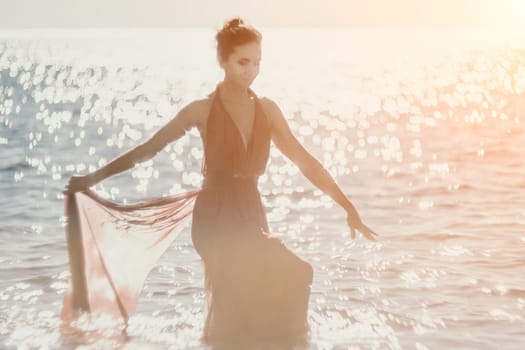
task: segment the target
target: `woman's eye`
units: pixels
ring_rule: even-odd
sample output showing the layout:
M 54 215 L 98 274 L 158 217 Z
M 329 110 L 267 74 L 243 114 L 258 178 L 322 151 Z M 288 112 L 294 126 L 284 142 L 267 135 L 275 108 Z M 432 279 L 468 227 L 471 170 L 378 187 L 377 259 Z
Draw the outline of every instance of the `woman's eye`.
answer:
M 245 62 L 239 62 L 240 65 L 243 66 L 247 65 L 249 63 Z M 258 62 L 254 64 L 257 66 L 260 66 L 260 62 Z

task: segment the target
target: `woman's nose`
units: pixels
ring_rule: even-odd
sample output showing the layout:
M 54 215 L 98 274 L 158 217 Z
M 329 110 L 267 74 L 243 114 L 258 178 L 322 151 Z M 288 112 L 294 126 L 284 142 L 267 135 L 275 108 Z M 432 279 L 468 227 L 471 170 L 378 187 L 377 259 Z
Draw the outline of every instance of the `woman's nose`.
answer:
M 258 74 L 259 70 L 259 67 L 257 66 L 253 66 L 249 68 L 249 70 L 248 75 L 252 77 L 254 77 Z

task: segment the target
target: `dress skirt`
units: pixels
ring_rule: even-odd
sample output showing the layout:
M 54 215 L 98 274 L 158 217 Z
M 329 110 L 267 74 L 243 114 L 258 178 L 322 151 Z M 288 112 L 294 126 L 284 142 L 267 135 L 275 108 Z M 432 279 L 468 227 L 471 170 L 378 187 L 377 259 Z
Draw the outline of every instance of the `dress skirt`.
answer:
M 193 243 L 203 262 L 205 278 L 206 314 L 203 337 L 207 341 L 237 339 L 241 337 L 254 340 L 259 340 L 305 336 L 309 332 L 308 318 L 308 305 L 313 275 L 313 269 L 311 265 L 297 256 L 283 244 L 282 240 L 267 233 L 268 229 L 266 218 L 257 188 L 252 180 L 244 182 L 239 181 L 223 182 L 214 186 L 205 186 L 196 201 L 193 213 L 192 234 Z

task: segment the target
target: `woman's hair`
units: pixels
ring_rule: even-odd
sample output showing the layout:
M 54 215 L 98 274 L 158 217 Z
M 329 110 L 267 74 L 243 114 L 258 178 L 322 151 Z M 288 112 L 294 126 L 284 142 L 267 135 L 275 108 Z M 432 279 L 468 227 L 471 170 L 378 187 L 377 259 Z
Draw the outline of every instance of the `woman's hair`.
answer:
M 254 42 L 260 43 L 262 39 L 261 33 L 251 26 L 247 24 L 240 18 L 236 17 L 226 21 L 221 29 L 217 31 L 216 37 L 217 45 L 217 54 L 219 59 L 226 60 L 233 51 L 236 46 Z

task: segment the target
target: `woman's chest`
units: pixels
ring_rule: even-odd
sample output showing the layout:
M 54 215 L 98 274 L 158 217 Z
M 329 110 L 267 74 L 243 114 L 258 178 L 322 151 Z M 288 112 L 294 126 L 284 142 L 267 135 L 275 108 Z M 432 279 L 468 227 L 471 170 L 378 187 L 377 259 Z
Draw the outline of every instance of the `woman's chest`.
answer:
M 224 103 L 224 108 L 228 118 L 234 128 L 236 128 L 245 146 L 248 145 L 251 139 L 256 116 L 255 101 L 252 101 L 246 104 L 232 104 Z
M 241 141 L 246 145 L 248 145 L 255 131 L 256 107 L 254 102 L 252 105 L 244 106 L 236 106 L 232 105 L 224 106 L 224 118 L 222 118 L 221 123 L 226 123 L 232 127 L 234 134 L 238 134 L 241 138 Z M 214 132 L 213 127 L 215 123 L 209 123 L 208 119 L 214 117 L 209 114 L 205 117 L 200 119 L 197 124 L 197 128 L 201 137 L 204 146 L 206 145 L 207 135 Z

